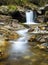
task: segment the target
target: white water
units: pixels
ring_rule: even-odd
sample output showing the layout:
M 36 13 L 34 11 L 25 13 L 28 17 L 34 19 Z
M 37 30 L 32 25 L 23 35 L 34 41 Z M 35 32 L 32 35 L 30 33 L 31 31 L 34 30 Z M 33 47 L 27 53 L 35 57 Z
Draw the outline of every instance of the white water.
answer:
M 34 16 L 33 11 L 30 10 L 26 12 L 26 23 L 23 24 L 38 24 L 34 22 L 33 17 Z
M 30 53 L 28 52 L 29 48 L 27 37 L 27 35 L 28 29 L 24 29 L 24 30 L 15 31 L 22 36 L 23 37 L 21 37 L 16 41 L 9 41 L 12 43 L 11 50 L 11 51 L 9 52 L 14 53 L 14 51 L 16 56 L 21 56 L 25 54 L 26 54 Z

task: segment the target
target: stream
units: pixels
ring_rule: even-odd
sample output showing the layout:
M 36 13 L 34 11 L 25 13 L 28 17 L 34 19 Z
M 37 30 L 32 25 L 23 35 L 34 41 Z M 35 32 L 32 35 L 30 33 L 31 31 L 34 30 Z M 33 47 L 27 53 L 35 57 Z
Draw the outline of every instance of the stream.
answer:
M 6 59 L 1 61 L 0 64 L 1 65 L 48 65 L 48 52 L 44 51 L 45 50 L 41 50 L 37 48 L 36 49 L 36 44 L 37 42 L 28 42 L 28 37 L 30 37 L 29 32 L 28 34 L 28 29 L 24 29 L 16 31 L 21 37 L 20 37 L 16 40 L 14 40 L 10 41 L 10 45 L 8 53 L 9 53 L 9 57 Z M 32 45 L 29 44 L 31 43 Z
M 28 44 L 28 38 L 29 34 L 27 33 L 28 31 L 28 29 L 26 29 L 22 30 L 16 31 L 21 37 L 15 41 L 10 41 L 11 45 L 10 54 L 12 55 L 11 58 L 13 57 L 14 59 L 13 55 L 14 56 L 18 59 L 17 57 L 21 57 L 25 55 L 32 55 L 32 54 L 29 49 L 30 47 Z

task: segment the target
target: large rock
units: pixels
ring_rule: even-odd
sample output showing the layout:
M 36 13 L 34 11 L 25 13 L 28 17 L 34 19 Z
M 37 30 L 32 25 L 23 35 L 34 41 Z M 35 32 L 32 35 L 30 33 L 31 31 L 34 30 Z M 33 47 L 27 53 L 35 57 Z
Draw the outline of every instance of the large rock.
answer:
M 2 5 L 1 7 L 0 5 L 0 14 L 3 14 L 8 15 L 11 11 L 11 13 L 17 10 L 16 6 L 12 5 L 6 6 Z
M 45 42 L 45 39 L 43 38 L 39 41 L 41 42 Z
M 0 36 L 0 60 L 3 59 L 8 58 L 9 55 L 8 54 L 7 47 L 8 49 L 9 43 L 8 45 L 9 42 L 5 40 L 6 39 L 2 36 Z M 7 51 L 7 52 L 6 53 L 6 51 Z
M 13 5 L 9 5 L 7 6 L 0 6 L 0 14 L 7 15 L 13 16 L 11 17 L 14 19 L 16 19 L 20 21 L 21 22 L 25 22 L 26 20 L 25 21 L 26 16 L 25 18 L 25 12 L 21 10 L 21 11 L 16 8 L 18 7 Z M 23 8 L 23 10 L 24 10 L 24 9 Z
M 36 41 L 36 37 L 37 36 L 33 35 L 29 38 L 29 40 L 27 41 L 32 42 Z
M 4 37 L 6 41 L 7 40 L 11 40 L 18 39 L 19 38 L 19 34 L 18 34 L 14 31 L 9 30 L 7 27 L 2 26 L 0 29 L 0 35 Z
M 8 6 L 0 6 L 0 14 L 8 14 Z
M 13 18 L 10 16 L 4 15 L 0 15 L 0 25 L 2 23 L 7 24 L 11 21 L 9 20 Z

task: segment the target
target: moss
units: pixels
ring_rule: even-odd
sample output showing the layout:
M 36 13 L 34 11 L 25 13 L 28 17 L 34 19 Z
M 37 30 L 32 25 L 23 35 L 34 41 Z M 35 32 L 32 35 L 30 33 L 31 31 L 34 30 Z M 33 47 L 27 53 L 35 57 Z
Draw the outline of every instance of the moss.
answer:
M 16 5 L 10 5 L 8 6 L 9 12 L 11 12 L 18 10 L 17 9 Z
M 17 10 L 17 6 L 15 5 L 5 5 L 7 6 L 3 5 L 1 6 L 0 7 L 0 14 L 5 14 L 5 15 L 10 13 L 11 11 L 11 13 Z

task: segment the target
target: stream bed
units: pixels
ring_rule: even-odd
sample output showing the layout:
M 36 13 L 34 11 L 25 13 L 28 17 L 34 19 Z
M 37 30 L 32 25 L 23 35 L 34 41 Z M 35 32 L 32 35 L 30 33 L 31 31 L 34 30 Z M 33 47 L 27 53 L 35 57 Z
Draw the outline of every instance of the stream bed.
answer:
M 37 48 L 36 47 L 36 43 L 39 43 L 37 42 L 28 42 L 28 37 L 30 37 L 30 34 L 26 32 L 28 32 L 28 29 L 24 29 L 22 30 L 16 31 L 21 37 L 19 39 L 15 40 L 9 41 L 10 45 L 8 52 L 9 53 L 9 57 L 6 59 L 2 59 L 4 60 L 0 61 L 0 65 L 48 65 L 48 52 L 43 50 L 41 50 Z M 33 45 L 30 45 L 31 44 Z

